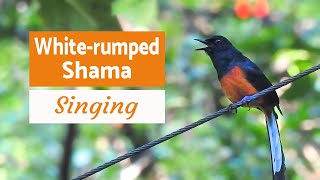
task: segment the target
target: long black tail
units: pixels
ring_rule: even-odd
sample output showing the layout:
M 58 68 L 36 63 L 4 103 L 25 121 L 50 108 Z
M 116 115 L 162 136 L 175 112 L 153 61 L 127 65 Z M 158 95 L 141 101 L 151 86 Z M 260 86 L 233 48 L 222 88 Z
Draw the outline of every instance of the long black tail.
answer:
M 285 159 L 280 138 L 280 135 L 277 123 L 277 116 L 273 109 L 272 110 L 264 111 L 264 112 L 266 116 L 266 122 L 269 140 L 270 145 L 271 157 L 272 165 L 273 179 L 276 180 L 284 180 L 285 178 Z

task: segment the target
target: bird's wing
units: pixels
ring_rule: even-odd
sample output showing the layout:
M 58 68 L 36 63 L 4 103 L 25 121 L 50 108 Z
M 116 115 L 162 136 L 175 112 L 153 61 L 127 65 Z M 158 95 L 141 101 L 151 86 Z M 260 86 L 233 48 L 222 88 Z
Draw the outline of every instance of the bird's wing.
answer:
M 257 65 L 255 64 L 251 61 L 247 59 L 245 62 L 246 63 L 241 63 L 241 67 L 244 71 L 246 75 L 246 79 L 259 91 L 260 91 L 269 87 L 272 86 L 271 82 L 270 82 Z
M 263 73 L 259 67 L 250 60 L 249 59 L 245 57 L 241 63 L 238 65 L 242 68 L 246 75 L 246 79 L 250 82 L 253 87 L 259 91 L 263 90 L 273 85 L 271 83 Z M 267 97 L 265 98 L 264 98 L 267 104 L 268 104 L 271 106 L 277 106 L 279 109 L 278 104 L 279 106 L 279 99 L 277 93 L 274 91 L 272 91 L 263 97 Z

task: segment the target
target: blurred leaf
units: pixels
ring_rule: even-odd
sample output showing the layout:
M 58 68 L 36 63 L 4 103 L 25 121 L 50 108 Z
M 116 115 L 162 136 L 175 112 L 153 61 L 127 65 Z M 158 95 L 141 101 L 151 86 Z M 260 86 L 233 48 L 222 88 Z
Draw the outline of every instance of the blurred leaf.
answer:
M 112 14 L 114 15 L 118 15 L 123 17 L 128 21 L 133 24 L 137 26 L 147 26 L 153 24 L 157 19 L 158 12 L 157 1 L 155 0 L 115 0 L 112 4 Z
M 40 0 L 41 5 L 40 12 L 43 21 L 45 25 L 45 29 L 50 30 L 78 30 L 76 31 L 85 30 L 96 30 L 100 29 L 111 30 L 116 30 L 120 29 L 115 16 L 111 16 L 111 5 L 112 1 L 93 1 L 87 0 L 83 1 L 69 0 L 64 0 L 50 1 Z M 59 14 L 64 14 L 63 18 L 60 17 Z

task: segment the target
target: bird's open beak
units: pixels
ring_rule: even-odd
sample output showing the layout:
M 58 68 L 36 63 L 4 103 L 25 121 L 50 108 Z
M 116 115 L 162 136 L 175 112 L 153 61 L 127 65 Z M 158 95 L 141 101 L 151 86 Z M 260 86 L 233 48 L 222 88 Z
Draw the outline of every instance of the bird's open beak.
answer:
M 200 42 L 208 46 L 208 43 L 205 41 L 198 39 L 193 39 Z M 198 51 L 199 50 L 206 50 L 207 47 L 203 47 L 203 48 L 194 49 Z

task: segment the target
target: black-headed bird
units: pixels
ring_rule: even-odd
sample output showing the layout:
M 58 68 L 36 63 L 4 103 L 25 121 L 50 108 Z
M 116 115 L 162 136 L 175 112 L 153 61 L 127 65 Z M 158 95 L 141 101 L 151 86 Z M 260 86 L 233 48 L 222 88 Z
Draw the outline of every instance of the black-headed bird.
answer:
M 222 36 L 217 35 L 205 40 L 194 39 L 206 45 L 206 47 L 200 48 L 195 50 L 203 50 L 210 57 L 214 67 L 217 72 L 219 81 L 223 91 L 230 101 L 233 102 L 241 101 L 246 102 L 244 106 L 254 107 L 260 110 L 265 114 L 271 154 L 272 167 L 273 179 L 279 180 L 285 179 L 285 159 L 282 147 L 277 121 L 278 117 L 275 111 L 276 106 L 281 114 L 282 114 L 279 104 L 279 99 L 277 93 L 273 91 L 254 100 L 250 96 L 273 85 L 270 82 L 258 66 L 236 49 L 228 39 Z

